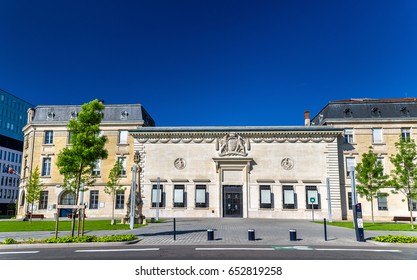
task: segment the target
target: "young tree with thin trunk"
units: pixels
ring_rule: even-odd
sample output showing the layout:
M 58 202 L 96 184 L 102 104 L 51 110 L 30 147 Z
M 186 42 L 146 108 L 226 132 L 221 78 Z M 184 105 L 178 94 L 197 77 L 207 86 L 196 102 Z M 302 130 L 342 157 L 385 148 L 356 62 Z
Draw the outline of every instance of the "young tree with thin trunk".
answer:
M 374 223 L 374 198 L 377 198 L 379 193 L 381 189 L 385 187 L 387 183 L 386 181 L 389 176 L 383 174 L 384 170 L 382 162 L 378 160 L 378 155 L 373 151 L 373 147 L 371 145 L 367 153 L 362 154 L 362 159 L 360 163 L 356 166 L 356 179 L 359 183 L 356 187 L 357 192 L 361 197 L 365 197 L 368 202 L 369 200 L 371 207 L 372 223 Z
M 93 169 L 97 160 L 106 159 L 108 154 L 105 148 L 105 144 L 107 140 L 105 136 L 100 135 L 100 126 L 103 116 L 104 105 L 99 100 L 94 100 L 81 106 L 81 110 L 76 118 L 70 120 L 67 126 L 71 136 L 70 141 L 70 145 L 59 152 L 57 160 L 57 167 L 59 168 L 60 174 L 64 175 L 64 182 L 63 189 L 72 193 L 75 195 L 75 204 L 78 205 L 79 201 L 79 196 L 82 182 L 86 186 L 90 186 L 94 183 L 95 179 L 92 175 Z M 75 219 L 75 215 L 72 215 L 72 224 L 71 235 L 74 236 Z
M 32 222 L 32 216 L 33 208 L 34 204 L 40 200 L 40 197 L 41 193 L 45 188 L 43 184 L 41 183 L 40 178 L 40 174 L 38 166 L 37 165 L 33 171 L 31 171 L 26 188 L 26 200 L 29 205 L 31 205 L 31 210 L 29 213 L 29 220 L 31 224 Z
M 391 163 L 395 166 L 391 173 L 391 179 L 390 184 L 394 189 L 393 193 L 401 193 L 407 198 L 402 201 L 407 201 L 409 210 L 411 227 L 414 231 L 413 218 L 412 200 L 417 198 L 417 155 L 416 144 L 414 140 L 409 138 L 404 139 L 400 137 L 399 141 L 395 143 L 397 150 L 397 154 L 391 156 L 390 159 Z
M 111 196 L 112 200 L 112 215 L 111 224 L 114 225 L 115 223 L 114 212 L 116 200 L 116 196 L 117 192 L 122 191 L 126 190 L 125 189 L 122 185 L 118 185 L 121 178 L 121 171 L 123 170 L 123 166 L 121 161 L 116 161 L 116 162 L 113 167 L 110 171 L 108 178 L 109 180 L 106 185 L 104 191 L 107 194 Z

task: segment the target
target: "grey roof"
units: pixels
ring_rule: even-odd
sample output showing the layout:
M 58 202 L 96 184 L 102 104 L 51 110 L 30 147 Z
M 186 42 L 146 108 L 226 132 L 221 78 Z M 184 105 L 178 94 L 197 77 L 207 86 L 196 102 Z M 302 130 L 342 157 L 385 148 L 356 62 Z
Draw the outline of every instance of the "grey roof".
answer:
M 137 122 L 143 122 L 147 126 L 154 126 L 155 124 L 154 120 L 140 104 L 105 104 L 103 123 L 124 122 L 122 123 Z M 81 110 L 81 105 L 41 105 L 34 108 L 34 114 L 31 124 L 66 123 L 72 118 L 76 117 Z
M 330 120 L 355 119 L 408 119 L 417 118 L 417 98 L 378 99 L 366 99 L 356 99 L 333 101 L 328 103 L 312 120 L 312 125 L 325 125 Z
M 217 133 L 240 132 L 263 132 L 267 133 L 282 132 L 298 132 L 302 133 L 315 132 L 323 132 L 338 133 L 344 130 L 332 127 L 296 126 L 185 126 L 183 127 L 141 127 L 134 130 L 130 130 L 131 133 Z

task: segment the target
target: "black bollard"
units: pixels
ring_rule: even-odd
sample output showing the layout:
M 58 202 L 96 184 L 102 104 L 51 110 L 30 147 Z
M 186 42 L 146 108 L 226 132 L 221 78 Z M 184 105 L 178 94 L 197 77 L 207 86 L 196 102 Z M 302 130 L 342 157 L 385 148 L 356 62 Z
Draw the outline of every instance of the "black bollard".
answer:
M 297 234 L 296 229 L 290 229 L 289 231 L 290 237 L 290 241 L 296 241 L 297 239 Z
M 326 242 L 327 240 L 327 231 L 326 218 L 324 218 L 324 238 Z
M 213 229 L 208 229 L 207 232 L 207 240 L 210 241 L 214 240 L 214 233 Z
M 174 233 L 174 240 L 176 240 L 176 220 L 174 217 L 173 221 Z
M 248 240 L 250 241 L 254 241 L 255 239 L 255 231 L 254 229 L 250 229 L 249 231 L 248 229 Z

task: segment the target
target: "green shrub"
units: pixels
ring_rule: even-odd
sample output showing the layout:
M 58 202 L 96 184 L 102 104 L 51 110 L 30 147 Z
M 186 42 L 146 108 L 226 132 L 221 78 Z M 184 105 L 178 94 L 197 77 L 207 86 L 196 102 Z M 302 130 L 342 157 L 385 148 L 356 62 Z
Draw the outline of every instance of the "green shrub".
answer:
M 131 241 L 137 239 L 136 235 L 131 234 L 127 234 L 125 235 L 116 235 L 99 237 L 95 236 L 87 236 L 89 235 L 81 236 L 75 236 L 73 237 L 69 236 L 54 238 L 56 237 L 44 239 L 43 241 L 47 243 L 77 243 L 98 242 L 116 242 Z
M 417 243 L 417 237 L 403 236 L 399 236 L 390 235 L 386 236 L 379 236 L 372 238 L 372 240 L 380 242 L 395 243 Z
M 126 234 L 124 235 L 117 235 L 98 237 L 97 240 L 98 238 L 97 242 L 122 242 L 136 240 L 137 238 L 135 235 L 131 234 Z
M 19 242 L 15 240 L 16 239 L 10 238 L 6 238 L 3 242 L 3 244 L 16 244 Z

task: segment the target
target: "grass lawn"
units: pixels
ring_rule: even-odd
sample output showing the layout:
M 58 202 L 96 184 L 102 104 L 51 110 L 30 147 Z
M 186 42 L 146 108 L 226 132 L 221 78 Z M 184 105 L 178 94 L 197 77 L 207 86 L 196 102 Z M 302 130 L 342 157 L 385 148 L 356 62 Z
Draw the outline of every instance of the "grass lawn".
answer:
M 375 222 L 374 224 L 369 222 L 365 222 L 364 225 L 364 230 L 370 230 L 391 231 L 412 231 L 410 223 L 387 223 Z M 326 224 L 330 226 L 336 226 L 354 229 L 354 225 L 352 221 L 345 221 L 341 222 L 331 222 L 333 223 L 327 222 Z M 414 231 L 417 231 L 417 224 L 414 224 Z M 324 223 L 322 222 L 317 222 L 322 224 Z
M 8 232 L 31 231 L 55 231 L 55 221 L 45 221 L 33 220 L 31 224 L 27 221 L 16 220 L 12 221 L 0 221 L 0 232 Z M 130 228 L 130 224 L 119 224 L 111 225 L 109 220 L 85 220 L 84 230 L 126 230 Z M 59 221 L 59 231 L 71 231 L 71 221 Z M 141 227 L 142 225 L 135 224 L 134 227 L 137 228 Z M 77 229 L 77 222 L 74 228 Z

